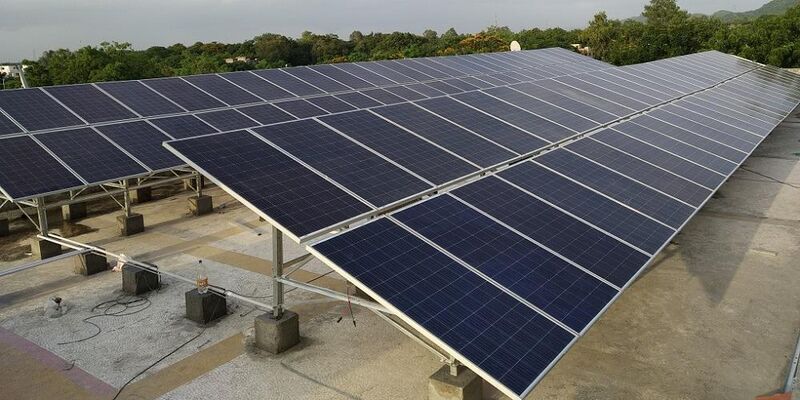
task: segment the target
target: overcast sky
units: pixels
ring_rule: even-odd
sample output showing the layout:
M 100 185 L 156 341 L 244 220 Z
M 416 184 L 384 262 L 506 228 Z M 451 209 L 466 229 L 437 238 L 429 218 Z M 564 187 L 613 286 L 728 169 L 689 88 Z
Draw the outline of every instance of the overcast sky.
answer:
M 265 32 L 274 32 L 296 37 L 305 30 L 321 33 L 334 33 L 346 38 L 353 30 L 382 32 L 407 31 L 420 33 L 428 27 L 441 33 L 451 26 L 459 32 L 475 32 L 496 22 L 514 29 L 559 26 L 567 28 L 583 27 L 598 10 L 606 10 L 612 18 L 638 16 L 647 0 L 580 0 L 564 1 L 542 0 L 474 0 L 443 1 L 419 0 L 388 1 L 342 0 L 338 1 L 310 0 L 277 1 L 269 0 L 3 0 L 0 4 L 0 61 L 14 61 L 24 58 L 37 58 L 45 50 L 57 48 L 75 48 L 107 41 L 131 42 L 137 50 L 156 45 L 170 45 L 178 42 L 189 44 L 199 41 L 239 42 Z M 720 9 L 743 11 L 756 8 L 768 0 L 679 0 L 679 5 L 692 12 L 710 13 Z

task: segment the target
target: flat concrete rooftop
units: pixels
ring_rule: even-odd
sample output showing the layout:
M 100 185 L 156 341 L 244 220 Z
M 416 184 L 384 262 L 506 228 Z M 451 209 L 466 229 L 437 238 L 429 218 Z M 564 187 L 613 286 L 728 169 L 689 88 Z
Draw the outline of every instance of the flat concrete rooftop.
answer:
M 196 335 L 200 336 L 131 383 L 120 399 L 425 399 L 428 376 L 441 366 L 435 356 L 367 310 L 354 305 L 355 328 L 346 315 L 346 304 L 298 290 L 287 293 L 287 306 L 301 315 L 301 345 L 277 357 L 260 352 L 252 346 L 252 320 L 261 311 L 229 303 L 229 316 L 204 328 L 184 318 L 183 293 L 192 286 L 166 277 L 164 288 L 147 296 L 148 302 L 126 309 L 127 316 L 90 319 L 99 329 L 82 321 L 93 314 L 93 306 L 121 296 L 121 274 L 109 271 L 88 278 L 72 274 L 72 260 L 62 260 L 0 279 L 0 397 L 12 399 L 107 399 L 137 373 Z M 800 115 L 798 111 L 773 133 L 645 273 L 531 393 L 529 399 L 748 399 L 775 392 L 783 385 L 800 326 Z M 163 269 L 192 278 L 198 258 L 208 266 L 210 282 L 269 302 L 271 262 L 270 227 L 219 189 L 209 189 L 217 207 L 215 213 L 200 218 L 187 215 L 185 191 L 134 208 L 145 216 L 146 232 L 130 238 L 117 237 L 115 213 L 97 214 L 60 230 L 80 234 L 71 238 L 157 264 Z M 32 232 L 23 232 L 0 240 L 0 271 L 29 261 L 23 245 Z M 344 291 L 346 282 L 315 260 L 292 278 Z M 49 319 L 42 314 L 47 298 L 56 295 L 64 298 L 69 311 L 59 319 Z M 300 247 L 287 242 L 286 260 L 302 254 Z M 502 398 L 501 394 L 484 384 L 485 398 Z

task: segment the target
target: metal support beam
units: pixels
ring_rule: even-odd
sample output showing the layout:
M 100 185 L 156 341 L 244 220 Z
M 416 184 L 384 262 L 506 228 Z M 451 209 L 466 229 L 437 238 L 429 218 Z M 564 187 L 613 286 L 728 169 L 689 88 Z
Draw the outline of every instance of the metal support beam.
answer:
M 393 314 L 389 309 L 377 303 L 348 295 L 329 289 L 290 279 L 285 277 L 281 278 L 278 278 L 278 281 L 284 284 L 314 293 L 320 294 L 327 297 L 342 301 L 348 301 L 353 304 L 359 305 L 369 309 L 379 311 L 385 314 Z
M 49 228 L 47 218 L 47 212 L 46 205 L 44 197 L 39 197 L 36 202 L 37 206 L 36 208 L 38 217 L 38 227 L 40 232 L 42 236 L 49 236 Z
M 123 181 L 123 189 L 124 187 L 123 198 L 124 203 L 123 205 L 124 213 L 125 217 L 130 217 L 132 213 L 131 204 L 131 200 L 128 182 L 127 181 Z
M 281 318 L 283 313 L 284 295 L 284 288 L 283 284 L 280 280 L 283 274 L 283 235 L 280 230 L 273 226 L 272 229 L 272 252 L 273 258 L 272 262 L 273 306 L 273 316 L 276 320 Z
M 203 187 L 202 176 L 201 174 L 197 174 L 195 181 L 195 190 L 196 194 L 198 197 L 202 196 Z

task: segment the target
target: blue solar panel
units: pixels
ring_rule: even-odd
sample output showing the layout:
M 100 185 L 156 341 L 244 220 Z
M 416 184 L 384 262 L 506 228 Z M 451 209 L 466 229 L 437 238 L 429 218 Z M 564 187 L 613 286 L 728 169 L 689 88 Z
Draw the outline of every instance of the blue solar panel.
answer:
M 259 125 L 259 123 L 239 112 L 233 109 L 223 110 L 196 114 L 196 116 L 216 128 L 221 131 L 229 131 L 247 128 Z
M 190 111 L 221 107 L 225 107 L 225 104 L 199 90 L 180 78 L 160 78 L 151 80 L 141 81 L 146 85 Z
M 115 82 L 97 83 L 96 85 L 132 109 L 139 114 L 146 117 L 151 116 L 182 112 L 186 111 L 139 82 L 135 81 L 124 81 L 122 82 Z
M 398 83 L 407 83 L 416 82 L 416 80 L 393 69 L 391 69 L 384 65 L 379 62 L 369 62 L 365 63 L 359 63 L 358 65 L 363 68 Z
M 147 170 L 91 128 L 81 128 L 72 130 L 48 133 L 37 135 L 36 138 L 73 170 L 89 183 L 98 183 L 146 173 Z
M 698 131 L 702 127 L 708 127 L 727 136 L 717 136 L 726 140 L 722 143 L 730 144 L 742 142 L 742 150 L 749 151 L 757 145 L 761 141 L 762 137 L 726 123 L 721 122 L 705 115 L 702 115 L 684 108 L 678 107 L 674 105 L 666 105 L 660 109 L 664 110 L 693 122 L 694 131 Z M 733 146 L 738 148 L 740 146 Z
M 348 103 L 358 108 L 367 108 L 381 105 L 381 103 L 375 100 L 360 93 L 356 92 L 349 93 L 345 93 L 336 95 L 335 97 Z
M 612 129 L 594 133 L 590 138 L 599 141 L 648 162 L 672 172 L 689 180 L 704 186 L 710 189 L 714 189 L 724 180 L 724 176 L 711 170 L 660 149 L 627 136 Z
M 394 86 L 390 87 L 387 87 L 382 90 L 384 90 L 402 98 L 408 101 L 413 101 L 427 98 L 427 96 L 403 86 Z
M 433 97 L 444 96 L 445 93 L 427 85 L 419 83 L 411 84 L 402 86 L 424 95 L 428 97 Z
M 467 83 L 475 87 L 483 89 L 484 88 L 488 88 L 496 86 L 492 84 L 475 77 L 467 76 L 469 77 L 463 77 L 458 79 L 462 82 Z
M 296 67 L 284 69 L 283 71 L 294 76 L 299 79 L 312 85 L 328 93 L 351 90 L 352 89 L 319 73 L 307 67 Z
M 395 218 L 506 288 L 578 332 L 582 331 L 603 309 L 618 292 L 612 287 L 579 269 L 527 239 L 509 230 L 496 222 L 448 195 L 444 195 L 429 200 L 395 214 Z
M 343 63 L 339 64 L 336 64 L 335 67 L 341 69 L 366 81 L 367 81 L 376 86 L 381 86 L 395 84 L 396 82 L 388 78 L 371 71 L 363 67 L 363 63 L 355 64 L 357 63 Z
M 360 78 L 342 70 L 333 65 L 327 65 L 324 64 L 320 65 L 312 65 L 307 67 L 311 69 L 353 89 L 360 89 L 374 87 L 374 85 Z
M 700 112 L 707 115 L 724 122 L 735 124 L 754 133 L 760 133 L 769 132 L 775 127 L 774 123 L 754 118 L 744 113 L 740 109 L 720 104 L 717 102 L 710 102 L 695 96 L 692 96 L 675 103 L 680 106 L 696 112 Z
M 470 92 L 454 96 L 454 98 L 510 123 L 528 132 L 548 141 L 553 142 L 559 141 L 572 136 L 576 134 L 576 132 L 513 106 L 480 92 Z
M 455 78 L 453 79 L 448 79 L 441 81 L 448 85 L 456 88 L 462 91 L 467 91 L 478 90 L 479 87 L 467 82 L 462 79 Z
M 634 110 L 612 102 L 604 98 L 577 89 L 551 79 L 538 81 L 533 84 L 555 92 L 579 102 L 589 105 L 620 117 L 626 116 L 634 112 Z
M 664 85 L 660 83 L 655 79 L 648 80 L 646 77 L 629 74 L 620 69 L 609 69 L 601 72 L 596 72 L 597 76 L 619 84 L 623 84 L 627 82 L 635 83 L 654 91 L 657 91 L 664 94 L 667 99 L 675 98 L 684 94 L 685 93 Z
M 274 105 L 299 119 L 312 117 L 327 114 L 326 111 L 304 100 L 291 100 L 286 102 L 274 103 Z
M 413 62 L 414 68 L 433 76 L 434 71 L 439 77 L 443 78 L 461 76 L 465 75 L 464 73 L 437 62 L 430 58 L 414 58 L 408 60 Z
M 298 238 L 325 229 L 332 225 L 369 211 L 369 207 L 250 133 L 244 132 L 234 132 L 228 134 L 207 136 L 186 141 L 174 141 L 167 144 L 190 160 L 192 165 L 198 168 L 213 181 L 222 184 L 256 209 L 260 210 Z
M 385 90 L 381 89 L 372 89 L 359 92 L 384 104 L 392 104 L 401 103 L 405 101 L 404 99 Z
M 282 148 L 291 154 L 329 177 L 376 206 L 384 206 L 430 189 L 433 187 L 370 151 L 313 120 L 304 120 L 295 122 L 254 129 L 254 131 Z
M 673 78 L 664 76 L 660 74 L 654 74 L 643 70 L 636 65 L 632 66 L 622 67 L 611 71 L 611 73 L 627 78 L 632 76 L 639 79 L 643 79 L 669 88 L 678 92 L 683 95 L 687 94 L 696 90 L 697 88 L 683 83 Z
M 651 254 L 655 254 L 665 242 L 669 240 L 674 230 L 642 215 L 551 171 L 537 164 L 526 162 L 502 172 L 499 176 L 534 194 L 546 201 Z
M 555 92 L 536 85 L 532 83 L 521 83 L 510 87 L 534 97 L 555 105 L 601 124 L 605 124 L 618 119 L 617 116 L 587 104 L 578 101 Z
M 408 318 L 436 337 L 515 393 L 521 396 L 573 340 L 573 335 L 438 251 L 420 239 L 385 219 L 381 219 L 365 226 L 315 245 L 314 248 L 367 288 L 396 307 Z
M 192 115 L 183 115 L 185 116 L 168 117 L 148 120 L 152 123 L 174 138 L 179 139 L 203 135 L 211 133 L 217 133 L 216 129 Z
M 549 120 L 555 122 L 576 132 L 584 132 L 596 128 L 599 124 L 593 121 L 525 94 L 507 87 L 499 87 L 485 90 L 484 93 L 494 96 Z
M 652 96 L 648 94 L 649 93 L 653 93 L 632 83 L 628 83 L 624 86 L 605 80 L 594 77 L 592 73 L 591 73 L 574 76 L 574 77 L 588 83 L 601 88 L 624 96 L 640 102 L 644 104 L 652 106 L 660 103 L 668 99 L 663 96 L 656 93 Z M 646 91 L 647 93 L 642 93 L 638 90 Z
M 574 152 L 637 181 L 668 194 L 693 206 L 698 207 L 711 195 L 711 190 L 633 157 L 596 141 L 588 140 L 581 140 L 567 145 L 566 148 Z
M 136 115 L 103 93 L 92 85 L 71 85 L 67 86 L 59 86 L 49 87 L 44 89 L 85 120 L 90 123 L 103 122 L 128 119 L 137 117 Z
M 281 110 L 271 104 L 264 104 L 260 105 L 238 108 L 239 111 L 254 119 L 263 125 L 289 121 L 295 119 L 295 118 Z
M 460 156 L 482 167 L 489 167 L 507 161 L 517 155 L 492 143 L 483 138 L 442 119 L 421 108 L 408 103 L 374 109 L 374 112 Z
M 24 136 L 0 139 L 0 187 L 13 199 L 20 199 L 51 192 L 82 186 L 83 183 L 29 136 Z
M 465 91 L 456 87 L 448 84 L 442 81 L 432 81 L 430 82 L 426 82 L 424 85 L 435 89 L 447 94 L 455 94 L 460 93 Z
M 632 110 L 637 111 L 643 110 L 652 104 L 645 103 L 622 95 L 615 92 L 583 81 L 571 76 L 562 76 L 553 79 L 578 89 L 629 108 Z
M 263 101 L 261 99 L 217 75 L 196 75 L 184 77 L 185 80 L 211 94 L 229 105 L 239 105 Z
M 59 104 L 38 88 L 30 89 L 4 90 L 0 91 L 0 107 L 29 131 L 81 125 L 85 123 Z
M 177 167 L 185 163 L 163 147 L 163 142 L 171 140 L 171 138 L 162 133 L 151 125 L 143 121 L 137 121 L 126 123 L 100 126 L 96 128 L 107 137 L 120 146 L 147 166 L 152 170 L 158 170 Z
M 351 105 L 347 103 L 332 96 L 324 96 L 322 97 L 317 97 L 305 99 L 309 102 L 320 108 L 321 108 L 329 113 L 335 113 L 349 111 L 356 109 Z
M 676 229 L 680 227 L 693 213 L 693 208 L 621 175 L 615 173 L 565 150 L 560 149 L 544 154 L 534 160 L 539 163 L 559 172 L 564 175 L 592 188 L 636 209 Z
M 623 287 L 648 260 L 648 256 L 570 216 L 494 177 L 488 177 L 457 189 L 451 193 L 550 249 L 569 259 L 600 277 L 619 287 Z
M 394 125 L 367 111 L 355 111 L 353 112 L 320 117 L 322 121 L 359 142 L 371 148 L 435 184 L 443 184 L 477 171 L 477 168 L 416 136 Z
M 323 91 L 281 70 L 273 69 L 264 70 L 252 71 L 257 75 L 297 96 L 304 96 L 324 93 Z
M 590 74 L 582 74 L 581 78 L 592 82 L 601 80 L 612 83 L 618 87 L 625 87 L 636 91 L 658 100 L 661 102 L 668 101 L 676 97 L 680 96 L 680 93 L 649 82 L 634 78 L 626 80 L 610 73 L 603 71 L 595 71 Z
M 414 59 L 401 59 L 399 60 L 395 60 L 396 63 L 402 64 L 408 67 L 423 73 L 434 78 L 440 79 L 443 78 L 449 78 L 452 76 L 437 69 L 423 63 L 418 60 Z
M 429 75 L 427 75 L 415 69 L 409 67 L 396 61 L 377 61 L 376 64 L 380 65 L 395 71 L 411 78 L 417 81 L 428 81 L 434 78 Z
M 241 87 L 267 101 L 293 97 L 293 95 L 280 87 L 273 84 L 248 71 L 240 71 L 230 73 L 220 74 L 221 77 Z
M 691 130 L 694 125 L 689 121 L 676 116 L 665 113 L 655 113 L 640 116 L 633 121 L 638 124 L 662 134 L 709 152 L 736 163 L 743 161 L 746 157 L 747 153 L 713 140 L 708 137 L 719 136 L 709 128 L 703 129 L 702 133 Z M 675 121 L 686 127 L 686 128 L 670 123 L 670 121 Z M 664 117 L 664 120 L 652 118 L 658 116 Z
M 468 127 L 471 131 L 521 154 L 527 153 L 546 146 L 546 142 L 510 125 L 454 100 L 449 98 L 437 98 L 417 102 L 418 105 L 464 127 Z
M 0 136 L 10 134 L 19 133 L 23 131 L 12 121 L 4 115 L 0 113 Z

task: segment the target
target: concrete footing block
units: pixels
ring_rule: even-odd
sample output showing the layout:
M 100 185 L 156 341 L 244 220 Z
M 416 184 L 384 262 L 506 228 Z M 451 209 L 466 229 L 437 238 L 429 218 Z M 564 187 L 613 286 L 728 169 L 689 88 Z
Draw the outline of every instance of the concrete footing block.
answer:
M 458 366 L 458 375 L 454 376 L 450 374 L 450 367 L 446 365 L 430 376 L 428 386 L 428 400 L 480 400 L 482 397 L 482 379 L 472 371 L 462 366 Z
M 129 294 L 137 295 L 158 289 L 160 286 L 159 274 L 135 266 L 127 265 L 127 264 L 123 266 L 122 273 L 122 279 L 123 291 Z
M 118 224 L 120 228 L 120 234 L 123 236 L 129 236 L 144 232 L 144 224 L 143 215 L 139 214 L 132 214 L 129 216 L 122 215 L 117 217 Z
M 87 217 L 87 208 L 86 203 L 73 203 L 75 204 L 62 205 L 62 217 L 63 221 L 76 221 L 83 218 Z
M 300 339 L 299 332 L 299 315 L 289 310 L 285 310 L 281 318 L 276 320 L 271 313 L 262 314 L 255 318 L 255 343 L 257 347 L 273 354 L 278 354 L 284 352 L 298 343 Z
M 202 195 L 200 196 L 193 196 L 188 198 L 189 205 L 189 209 L 190 213 L 196 216 L 199 216 L 211 213 L 213 210 L 213 204 L 212 197 L 207 195 Z
M 209 292 L 201 294 L 196 288 L 185 293 L 186 313 L 187 318 L 198 323 L 205 324 L 227 315 L 227 306 L 225 297 Z
M 9 220 L 4 218 L 3 218 L 1 219 L 0 220 L 0 237 L 6 236 L 10 234 Z
M 46 240 L 41 240 L 34 237 L 31 241 L 31 248 L 32 256 L 36 259 L 41 260 L 59 255 L 62 253 L 62 249 L 60 245 Z
M 108 259 L 104 256 L 92 253 L 86 253 L 74 258 L 74 273 L 87 276 L 108 270 Z

